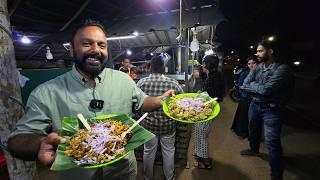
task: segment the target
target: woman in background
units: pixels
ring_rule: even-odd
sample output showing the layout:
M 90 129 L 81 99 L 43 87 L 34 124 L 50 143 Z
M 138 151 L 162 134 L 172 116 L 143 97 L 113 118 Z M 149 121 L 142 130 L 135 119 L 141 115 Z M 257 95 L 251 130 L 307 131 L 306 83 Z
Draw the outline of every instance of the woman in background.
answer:
M 231 129 L 235 132 L 236 135 L 243 139 L 248 137 L 248 122 L 249 124 L 248 117 L 248 110 L 250 105 L 251 99 L 247 92 L 242 90 L 240 92 L 240 99 L 234 119 Z M 239 87 L 243 85 L 244 80 L 249 73 L 251 69 L 253 69 L 257 61 L 255 56 L 249 56 L 247 59 L 247 65 L 242 71 L 240 75 L 239 80 L 237 86 Z
M 203 71 L 206 76 L 202 90 L 207 92 L 211 98 L 218 97 L 218 102 L 221 102 L 223 100 L 224 88 L 222 76 L 222 73 L 218 71 L 219 60 L 217 56 L 212 55 L 208 55 L 203 58 Z M 212 121 L 203 123 L 196 123 L 194 133 L 195 131 L 195 142 L 194 153 L 195 161 L 194 165 L 200 169 L 212 169 L 212 161 L 208 154 L 208 138 Z

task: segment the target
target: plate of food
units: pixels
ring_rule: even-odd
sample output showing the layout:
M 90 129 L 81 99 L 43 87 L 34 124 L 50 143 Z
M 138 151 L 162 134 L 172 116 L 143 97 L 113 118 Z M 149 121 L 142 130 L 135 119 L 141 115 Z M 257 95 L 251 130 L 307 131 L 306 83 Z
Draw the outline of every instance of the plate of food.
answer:
M 56 171 L 65 170 L 73 168 L 98 168 L 107 166 L 117 162 L 125 157 L 136 148 L 148 141 L 152 139 L 155 135 L 138 125 L 133 128 L 131 132 L 127 134 L 124 138 L 121 138 L 122 133 L 128 130 L 130 126 L 136 122 L 135 120 L 125 115 L 104 115 L 102 116 L 98 116 L 92 119 L 88 120 L 91 128 L 90 130 L 85 129 L 78 118 L 65 117 L 62 124 L 62 129 L 60 135 L 61 136 L 66 139 L 66 143 L 58 146 L 55 160 L 50 169 Z
M 184 123 L 201 123 L 209 121 L 214 119 L 218 115 L 220 111 L 220 107 L 218 102 L 214 100 L 210 103 L 205 103 L 213 99 L 205 92 L 203 93 L 189 93 L 179 94 L 175 96 L 165 99 L 162 108 L 164 113 L 169 117 L 174 120 Z

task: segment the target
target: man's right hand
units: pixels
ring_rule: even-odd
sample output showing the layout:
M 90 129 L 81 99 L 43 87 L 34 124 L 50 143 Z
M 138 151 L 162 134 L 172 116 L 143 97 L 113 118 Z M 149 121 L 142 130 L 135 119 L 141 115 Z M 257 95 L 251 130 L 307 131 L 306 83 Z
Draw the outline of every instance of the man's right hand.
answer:
M 46 137 L 44 137 L 41 141 L 40 148 L 38 154 L 38 160 L 44 165 L 51 165 L 53 162 L 56 156 L 56 149 L 59 144 L 64 143 L 65 143 L 65 140 L 56 133 L 51 133 Z

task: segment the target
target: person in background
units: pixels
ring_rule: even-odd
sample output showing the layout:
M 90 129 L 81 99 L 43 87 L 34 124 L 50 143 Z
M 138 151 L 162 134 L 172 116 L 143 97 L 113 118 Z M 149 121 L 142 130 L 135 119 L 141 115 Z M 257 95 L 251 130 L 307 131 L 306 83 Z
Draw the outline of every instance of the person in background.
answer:
M 218 71 L 219 60 L 217 56 L 213 55 L 208 55 L 203 58 L 203 63 L 202 67 L 206 77 L 204 84 L 203 91 L 206 91 L 212 98 L 217 97 L 219 102 L 223 102 L 223 95 L 224 85 L 222 77 L 222 73 Z M 194 151 L 195 161 L 194 165 L 200 169 L 212 169 L 212 160 L 208 154 L 208 138 L 212 121 L 202 123 L 196 123 L 194 131 L 195 142 Z
M 135 73 L 138 74 L 143 74 L 147 75 L 150 74 L 150 70 L 151 60 L 152 56 L 149 54 L 147 54 L 144 59 L 144 63 L 141 65 L 136 67 L 135 69 Z
M 122 62 L 121 63 L 122 65 L 119 69 L 119 71 L 121 71 L 127 74 L 133 79 L 135 74 L 133 69 L 135 66 L 131 64 L 131 60 L 127 58 L 124 58 Z
M 248 122 L 249 124 L 248 115 L 248 110 L 250 105 L 251 99 L 251 98 L 248 93 L 244 90 L 240 90 L 240 101 L 237 108 L 233 123 L 231 128 L 236 134 L 238 136 L 241 138 L 247 138 L 248 136 Z M 256 64 L 256 57 L 254 56 L 249 56 L 247 59 L 247 66 L 243 68 L 239 78 L 237 86 L 239 87 L 242 86 L 244 79 L 246 78 L 250 71 Z
M 169 118 L 163 113 L 162 109 L 158 109 L 145 118 L 141 123 L 142 126 L 156 135 L 156 137 L 148 142 L 144 144 L 143 164 L 144 172 L 144 179 L 149 180 L 153 179 L 153 167 L 158 145 L 160 143 L 162 153 L 163 163 L 163 171 L 166 179 L 170 180 L 174 179 L 175 175 L 174 170 L 174 164 L 176 124 L 173 120 Z M 176 93 L 184 93 L 178 82 L 175 80 L 164 76 L 165 68 L 163 59 L 159 56 L 156 56 L 151 59 L 150 70 L 151 74 L 147 77 L 143 78 L 138 81 L 137 85 L 143 92 L 152 97 L 156 97 L 161 95 L 168 90 L 171 89 L 175 90 Z
M 40 85 L 35 89 L 31 93 L 27 103 L 27 112 L 17 124 L 8 141 L 8 151 L 15 157 L 28 161 L 35 161 L 48 167 L 40 168 L 48 170 L 55 158 L 57 145 L 64 142 L 63 138 L 58 135 L 61 130 L 62 121 L 64 117 L 76 117 L 78 113 L 82 113 L 85 117 L 89 118 L 106 114 L 126 114 L 131 116 L 132 111 L 142 111 L 147 112 L 155 110 L 161 107 L 163 97 L 174 95 L 174 90 L 169 90 L 160 96 L 147 97 L 129 76 L 113 69 L 105 68 L 108 57 L 106 33 L 102 25 L 94 22 L 88 22 L 79 27 L 72 35 L 70 51 L 75 63 L 72 70 L 52 80 Z M 124 179 L 135 180 L 137 173 L 137 166 L 135 157 L 133 152 L 130 152 L 128 156 L 116 163 L 110 165 L 106 168 L 90 169 L 77 168 L 60 172 L 44 171 L 47 173 L 41 173 L 56 179 L 78 179 L 82 180 L 111 179 Z M 40 177 L 40 179 L 44 179 L 48 177 Z
M 189 80 L 185 83 L 184 92 L 193 93 L 202 92 L 204 88 L 204 83 L 205 83 L 202 70 L 201 68 L 203 68 L 200 66 L 194 66 L 194 69 L 192 74 Z
M 265 143 L 267 146 L 269 154 L 269 162 L 271 169 L 271 180 L 282 180 L 283 172 L 283 155 L 280 136 L 281 134 L 282 121 L 284 120 L 284 116 L 283 116 L 285 104 L 291 96 L 294 85 L 294 78 L 292 70 L 290 69 L 288 65 L 278 63 L 278 59 L 275 58 L 275 48 L 273 42 L 265 41 L 265 40 L 258 43 L 256 55 L 260 63 L 253 68 L 245 79 L 243 85 L 239 88 L 251 93 L 252 99 L 249 109 L 249 137 L 250 149 L 242 150 L 240 153 L 241 155 L 254 156 L 258 155 L 259 151 L 262 127 L 264 128 L 264 133 Z

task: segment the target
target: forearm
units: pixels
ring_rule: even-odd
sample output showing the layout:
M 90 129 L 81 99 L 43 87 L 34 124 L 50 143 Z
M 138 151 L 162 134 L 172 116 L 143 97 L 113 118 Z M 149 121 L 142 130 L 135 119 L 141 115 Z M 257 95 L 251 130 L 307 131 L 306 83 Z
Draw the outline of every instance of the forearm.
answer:
M 162 105 L 162 96 L 156 96 L 154 97 L 148 97 L 144 99 L 144 102 L 141 110 L 144 112 L 150 112 L 155 110 L 161 107 Z
M 13 156 L 23 160 L 29 161 L 33 161 L 36 160 L 38 155 L 39 149 L 41 142 L 45 137 L 43 136 L 38 135 L 34 134 L 20 134 L 15 136 L 8 141 L 8 150 Z

